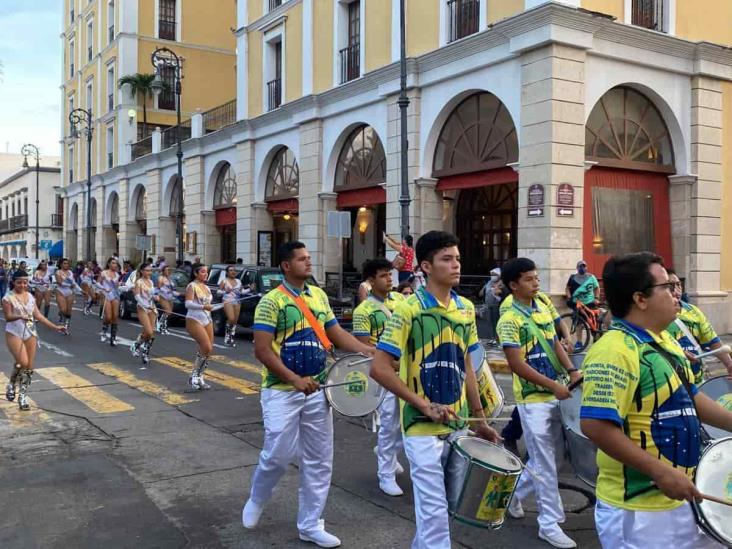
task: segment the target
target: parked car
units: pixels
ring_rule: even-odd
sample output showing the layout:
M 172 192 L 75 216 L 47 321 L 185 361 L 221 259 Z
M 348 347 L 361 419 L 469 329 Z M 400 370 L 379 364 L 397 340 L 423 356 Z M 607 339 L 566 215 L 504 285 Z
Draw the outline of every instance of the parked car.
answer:
M 133 270 L 129 275 L 124 285 L 120 287 L 120 309 L 119 314 L 122 319 L 129 319 L 136 314 L 137 303 L 134 296 L 133 289 L 137 276 L 137 271 Z M 172 269 L 170 277 L 174 284 L 176 289 L 181 295 L 177 297 L 173 304 L 173 312 L 179 315 L 185 316 L 186 312 L 184 295 L 187 286 L 190 280 L 187 272 L 181 269 Z M 153 269 L 152 280 L 156 286 L 161 272 L 157 269 Z M 182 322 L 182 317 L 173 315 L 171 318 L 171 323 L 177 320 Z
M 273 267 L 251 266 L 236 264 L 237 277 L 241 282 L 243 287 L 254 286 L 254 297 L 242 301 L 238 325 L 250 332 L 254 321 L 254 313 L 257 305 L 262 296 L 279 285 L 283 279 L 283 275 L 279 269 Z M 352 315 L 353 311 L 352 304 L 349 300 L 342 300 L 329 296 L 330 305 L 340 325 L 349 332 L 352 327 Z M 221 297 L 216 294 L 220 280 L 225 276 L 226 268 L 230 265 L 224 264 L 215 264 L 210 266 L 207 284 L 211 289 L 214 296 L 214 302 L 221 302 Z M 226 322 L 223 310 L 213 311 L 212 317 L 214 324 L 214 333 L 219 336 L 224 335 Z M 315 280 L 311 279 L 310 284 L 318 286 Z

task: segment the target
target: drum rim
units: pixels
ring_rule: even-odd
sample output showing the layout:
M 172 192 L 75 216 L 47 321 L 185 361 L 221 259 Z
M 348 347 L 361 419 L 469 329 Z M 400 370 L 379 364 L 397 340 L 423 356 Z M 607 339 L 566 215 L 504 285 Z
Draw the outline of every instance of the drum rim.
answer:
M 374 359 L 362 353 L 349 353 L 337 358 L 334 363 L 329 366 L 326 371 L 324 377 L 324 381 L 321 386 L 325 395 L 327 401 L 330 406 L 340 414 L 347 417 L 365 417 L 377 410 L 385 398 L 386 394 L 386 390 L 381 386 L 381 394 L 375 408 L 371 411 L 364 414 L 354 414 L 350 412 L 345 412 L 335 403 L 331 397 L 331 391 L 336 388 L 329 387 L 327 383 L 330 372 L 335 367 L 336 363 L 349 357 L 356 356 L 363 358 L 367 358 Z
M 455 438 L 452 442 L 452 446 L 453 450 L 472 461 L 480 464 L 490 470 L 495 472 L 504 474 L 508 476 L 517 475 L 521 474 L 524 468 L 524 465 L 520 458 L 508 450 L 504 447 L 483 439 L 479 437 L 467 435 L 462 435 Z M 467 453 L 464 449 L 459 446 L 458 442 L 464 439 L 476 439 L 493 446 L 508 453 L 516 459 L 519 464 L 519 468 L 515 470 L 508 470 L 496 465 L 487 463 L 480 459 Z
M 696 500 L 692 502 L 692 506 L 699 525 L 705 532 L 725 546 L 731 542 L 719 534 L 710 522 L 707 517 L 702 506 L 706 500 L 700 502 Z M 699 459 L 699 462 L 694 472 L 694 483 L 696 486 L 696 479 L 698 472 L 698 466 L 706 454 L 713 448 L 723 441 L 732 441 L 732 436 L 718 439 L 714 439 L 714 442 L 708 444 L 703 450 Z M 716 376 L 719 377 L 728 377 L 726 376 Z

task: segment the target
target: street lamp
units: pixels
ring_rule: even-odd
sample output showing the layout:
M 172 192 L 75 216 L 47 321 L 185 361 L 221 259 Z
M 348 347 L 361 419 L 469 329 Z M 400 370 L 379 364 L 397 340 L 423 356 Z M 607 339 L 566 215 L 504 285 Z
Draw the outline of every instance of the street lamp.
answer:
M 29 167 L 28 162 L 28 156 L 35 157 L 36 186 L 35 193 L 36 210 L 35 215 L 36 219 L 35 220 L 35 258 L 39 259 L 39 174 L 40 170 L 39 161 L 40 156 L 39 149 L 34 145 L 29 143 L 22 146 L 21 153 L 24 157 L 22 167 L 26 169 Z
M 401 185 L 399 201 L 401 208 L 401 236 L 403 241 L 410 231 L 409 224 L 409 209 L 410 199 L 408 179 L 408 147 L 407 124 L 407 109 L 410 103 L 409 99 L 406 92 L 407 82 L 406 59 L 406 41 L 405 30 L 406 26 L 405 15 L 405 0 L 400 0 L 400 94 L 397 103 L 400 110 L 400 165 Z
M 176 139 L 177 175 L 181 190 L 178 197 L 178 204 L 176 220 L 178 246 L 177 260 L 182 263 L 184 258 L 183 223 L 184 210 L 182 161 L 183 157 L 180 128 L 181 128 L 181 60 L 173 51 L 166 47 L 156 48 L 150 58 L 155 71 L 155 77 L 151 85 L 155 96 L 159 97 L 166 87 L 162 72 L 166 68 L 174 70 L 177 120 L 176 133 Z
M 71 137 L 75 139 L 80 136 L 80 130 L 85 133 L 87 144 L 87 204 L 86 208 L 87 216 L 86 255 L 87 260 L 92 259 L 92 252 L 91 229 L 92 225 L 91 210 L 91 148 L 93 133 L 93 119 L 91 109 L 76 108 L 70 112 L 68 117 L 71 127 Z

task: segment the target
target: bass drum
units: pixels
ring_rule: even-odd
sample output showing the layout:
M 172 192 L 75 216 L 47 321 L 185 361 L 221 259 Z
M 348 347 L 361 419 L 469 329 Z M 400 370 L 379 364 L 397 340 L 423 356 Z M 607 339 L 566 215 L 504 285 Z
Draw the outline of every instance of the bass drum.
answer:
M 694 482 L 700 492 L 732 502 L 732 437 L 712 442 L 703 452 L 696 470 Z M 694 501 L 693 506 L 699 526 L 711 537 L 728 547 L 732 547 L 732 507 L 707 500 L 703 500 L 699 502 Z
M 578 387 L 572 391 L 571 398 L 560 401 L 560 408 L 568 458 L 578 478 L 590 486 L 595 488 L 598 474 L 598 469 L 596 460 L 597 448 L 581 431 L 580 424 L 580 412 L 582 400 L 582 389 Z
M 499 416 L 503 409 L 505 397 L 503 392 L 495 379 L 488 363 L 487 363 L 485 350 L 483 346 L 479 344 L 477 348 L 469 353 L 472 366 L 476 376 L 481 403 L 484 413 L 487 418 L 494 418 Z
M 732 411 L 732 381 L 725 375 L 706 380 L 698 387 L 699 391 L 706 395 L 729 411 Z M 705 424 L 704 426 L 709 435 L 714 439 L 720 439 L 728 437 L 732 437 L 732 433 L 716 427 L 710 426 Z

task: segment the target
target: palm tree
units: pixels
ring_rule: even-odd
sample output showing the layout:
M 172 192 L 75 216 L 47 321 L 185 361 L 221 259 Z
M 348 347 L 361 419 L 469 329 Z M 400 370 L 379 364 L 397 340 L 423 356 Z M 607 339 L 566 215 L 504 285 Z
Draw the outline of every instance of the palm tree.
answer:
M 153 92 L 152 83 L 155 77 L 155 74 L 134 73 L 136 74 L 122 76 L 118 82 L 119 89 L 126 85 L 130 85 L 130 93 L 133 98 L 139 93 L 142 95 L 143 121 L 143 139 L 147 137 L 147 122 L 146 105 L 147 99 L 153 97 Z

